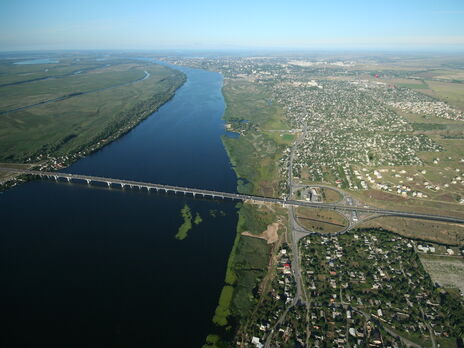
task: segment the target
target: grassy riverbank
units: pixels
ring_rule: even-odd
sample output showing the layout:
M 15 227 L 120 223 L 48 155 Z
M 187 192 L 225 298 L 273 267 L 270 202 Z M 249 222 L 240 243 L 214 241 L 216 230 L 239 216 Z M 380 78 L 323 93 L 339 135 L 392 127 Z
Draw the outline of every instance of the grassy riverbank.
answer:
M 286 132 L 288 128 L 283 121 L 283 114 L 280 106 L 271 102 L 265 86 L 259 86 L 243 80 L 225 80 L 223 91 L 227 106 L 224 118 L 230 129 L 241 134 L 238 138 L 223 137 L 223 142 L 238 178 L 237 188 L 239 192 L 273 196 L 279 196 L 281 189 L 281 177 L 279 173 L 278 162 L 282 153 L 291 140 Z M 216 325 L 216 332 L 208 337 L 204 347 L 226 347 L 249 316 L 260 297 L 261 284 L 267 273 L 270 257 L 275 244 L 269 244 L 263 233 L 273 223 L 286 220 L 286 211 L 277 207 L 245 203 L 239 204 L 237 232 L 233 247 L 228 260 L 225 282 L 213 320 Z M 277 236 L 282 232 L 276 232 Z
M 279 162 L 289 142 L 287 135 L 288 128 L 284 121 L 283 111 L 279 104 L 272 102 L 267 86 L 254 84 L 243 80 L 225 80 L 223 91 L 227 106 L 224 117 L 231 130 L 241 133 L 240 138 L 223 137 L 223 142 L 235 171 L 238 177 L 246 180 L 239 180 L 238 187 L 239 192 L 271 196 L 279 196 L 282 190 L 279 172 Z
M 266 274 L 272 246 L 262 239 L 243 236 L 243 231 L 258 235 L 264 231 L 268 225 L 274 221 L 274 217 L 267 214 L 267 209 L 248 204 L 242 204 L 239 210 L 239 219 L 235 241 L 228 261 L 224 287 L 223 287 L 213 319 L 216 329 L 214 334 L 215 340 L 209 340 L 204 347 L 226 347 L 242 323 L 250 314 L 254 305 L 258 302 L 260 285 Z

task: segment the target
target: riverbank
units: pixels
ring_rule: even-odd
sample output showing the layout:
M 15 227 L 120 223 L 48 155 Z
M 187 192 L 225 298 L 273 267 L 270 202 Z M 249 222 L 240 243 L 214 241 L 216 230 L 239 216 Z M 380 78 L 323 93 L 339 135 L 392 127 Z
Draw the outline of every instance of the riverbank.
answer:
M 20 111 L 3 116 L 2 123 L 8 122 L 5 118 L 15 119 L 15 123 L 22 121 L 21 129 L 16 129 L 14 125 L 6 126 L 1 132 L 6 134 L 2 139 L 3 148 L 0 157 L 5 161 L 16 164 L 27 164 L 29 168 L 44 170 L 56 170 L 64 168 L 89 155 L 120 138 L 127 133 L 166 103 L 171 100 L 175 93 L 186 81 L 186 75 L 178 70 L 154 64 L 148 65 L 144 64 L 151 77 L 140 81 L 135 85 L 119 87 L 97 93 L 99 95 L 85 95 L 77 97 L 72 100 L 61 101 L 56 105 L 49 104 L 34 108 L 36 120 L 31 120 L 29 114 L 33 111 Z M 27 178 L 7 174 L 0 177 L 0 191 L 16 185 L 27 180 Z M 40 135 L 45 131 L 39 125 L 47 121 L 51 122 L 45 126 L 50 135 Z M 58 119 L 53 115 L 58 111 L 64 115 Z M 34 127 L 38 121 L 39 127 Z
M 237 205 L 239 218 L 233 247 L 229 257 L 224 285 L 213 320 L 217 330 L 207 337 L 204 348 L 221 347 L 230 344 L 247 321 L 260 299 L 271 256 L 280 243 L 286 227 L 287 213 L 285 209 L 269 205 L 258 205 L 246 203 Z M 226 80 L 222 90 L 226 103 L 226 108 L 223 118 L 233 131 L 240 131 L 240 137 L 222 137 L 222 141 L 237 176 L 237 191 L 241 193 L 279 196 L 282 187 L 280 171 L 277 164 L 286 145 L 285 141 L 268 134 L 266 130 L 275 127 L 285 128 L 279 106 L 270 104 L 265 88 L 258 90 L 251 84 L 242 81 Z M 270 225 L 276 227 L 276 239 L 268 241 L 262 238 L 263 232 L 267 231 Z

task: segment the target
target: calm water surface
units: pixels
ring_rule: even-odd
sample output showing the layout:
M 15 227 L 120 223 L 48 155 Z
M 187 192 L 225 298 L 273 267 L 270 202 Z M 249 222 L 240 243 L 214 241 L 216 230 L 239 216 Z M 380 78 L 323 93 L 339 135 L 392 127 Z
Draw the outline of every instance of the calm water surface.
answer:
M 41 64 L 48 64 L 59 63 L 59 60 L 50 58 L 40 58 L 36 59 L 19 61 L 12 64 L 20 65 L 24 65 Z
M 236 223 L 235 203 L 228 201 L 196 200 L 186 197 L 84 185 L 35 181 L 0 194 L 0 275 L 2 280 L 0 290 L 0 347 L 29 346 L 94 347 L 200 347 L 211 328 L 211 321 L 223 282 L 227 260 L 234 238 Z M 221 117 L 224 110 L 224 101 L 221 93 L 222 77 L 215 73 L 187 68 L 179 68 L 187 74 L 188 80 L 177 92 L 174 98 L 124 137 L 68 168 L 67 172 L 122 178 L 235 192 L 236 179 L 220 139 L 224 132 Z M 173 238 L 181 222 L 180 210 L 186 203 L 203 217 L 203 222 L 191 230 L 187 239 L 180 241 Z M 209 210 L 222 210 L 225 214 L 212 217 Z

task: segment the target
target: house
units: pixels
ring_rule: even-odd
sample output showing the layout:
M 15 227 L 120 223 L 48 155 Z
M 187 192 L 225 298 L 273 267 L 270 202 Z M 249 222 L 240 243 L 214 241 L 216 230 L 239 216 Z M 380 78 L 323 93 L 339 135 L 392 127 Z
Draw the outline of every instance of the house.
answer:
M 260 339 L 258 337 L 254 337 L 253 335 L 251 343 L 255 345 L 257 348 L 261 348 L 265 346 L 261 343 L 260 344 Z

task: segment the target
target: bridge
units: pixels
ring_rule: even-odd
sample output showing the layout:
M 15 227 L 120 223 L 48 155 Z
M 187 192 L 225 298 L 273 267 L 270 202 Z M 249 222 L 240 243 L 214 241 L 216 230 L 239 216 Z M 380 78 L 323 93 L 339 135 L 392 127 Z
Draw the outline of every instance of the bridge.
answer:
M 0 167 L 0 171 L 7 171 L 20 174 L 38 176 L 42 178 L 54 179 L 55 181 L 80 182 L 89 184 L 96 183 L 100 183 L 105 184 L 109 187 L 118 186 L 121 188 L 129 187 L 149 191 L 164 192 L 166 193 L 171 192 L 175 194 L 181 193 L 185 195 L 189 194 L 195 197 L 199 196 L 204 197 L 236 200 L 278 204 L 286 206 L 307 207 L 318 208 L 376 214 L 387 216 L 392 216 L 453 223 L 464 224 L 464 219 L 455 217 L 446 216 L 385 209 L 344 205 L 333 203 L 323 203 L 281 199 L 277 198 L 217 191 L 186 187 L 159 184 L 128 180 L 68 173 L 18 169 Z

